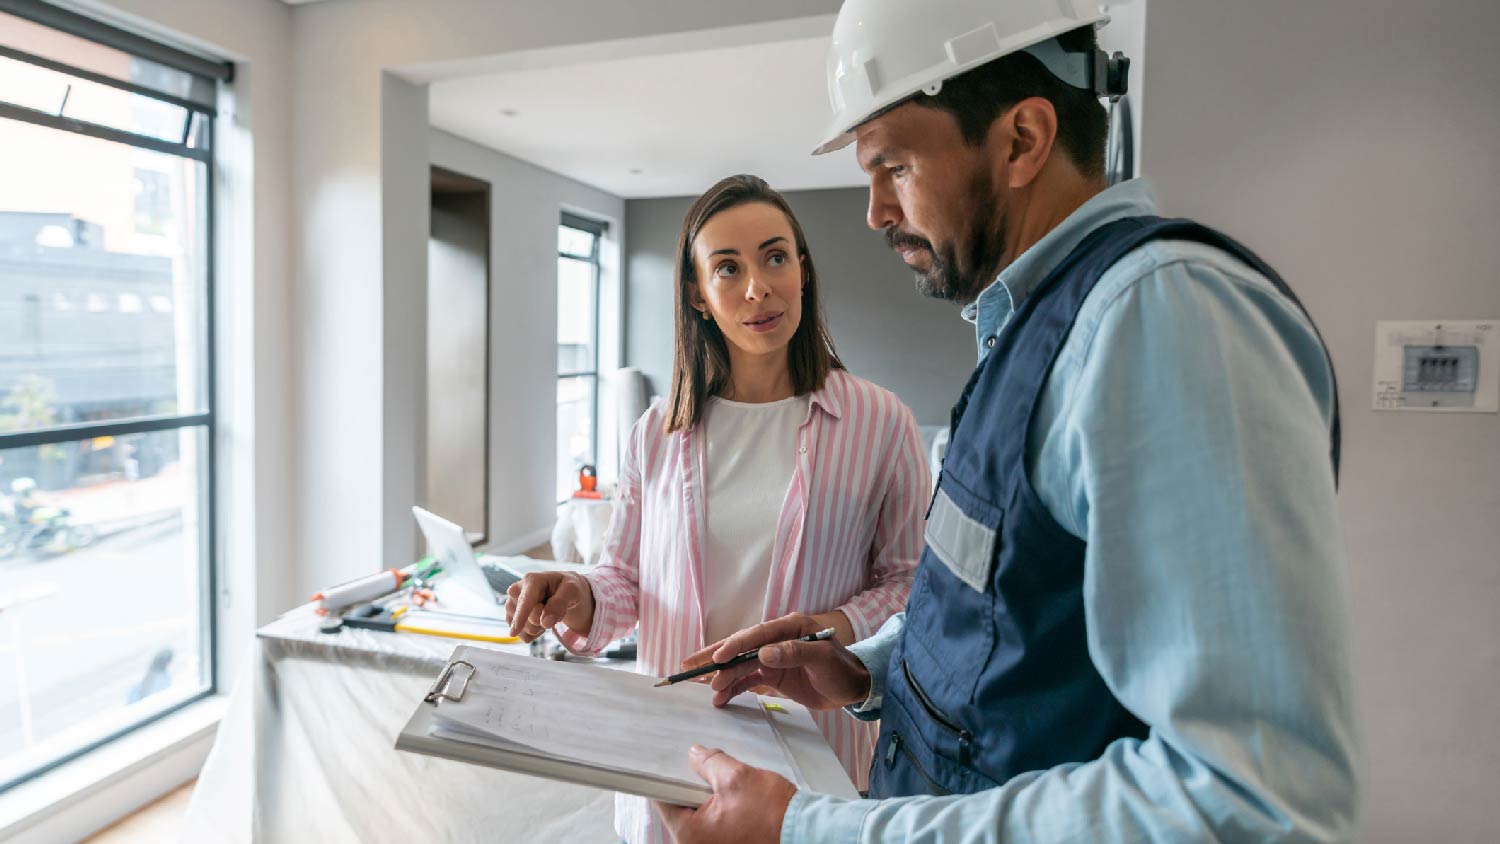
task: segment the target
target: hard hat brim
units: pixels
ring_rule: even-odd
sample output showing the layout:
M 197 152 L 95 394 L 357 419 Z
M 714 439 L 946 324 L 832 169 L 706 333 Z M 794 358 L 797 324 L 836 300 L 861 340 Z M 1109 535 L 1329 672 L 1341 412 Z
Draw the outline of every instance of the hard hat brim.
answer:
M 855 141 L 855 133 L 851 130 L 838 133 L 830 139 L 812 150 L 812 155 L 817 156 L 837 151 L 845 148 Z

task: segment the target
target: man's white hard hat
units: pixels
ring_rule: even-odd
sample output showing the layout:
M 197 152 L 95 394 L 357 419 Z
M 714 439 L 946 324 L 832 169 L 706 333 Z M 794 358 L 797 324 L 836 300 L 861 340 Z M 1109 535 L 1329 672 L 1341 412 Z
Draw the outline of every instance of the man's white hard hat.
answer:
M 946 80 L 1005 55 L 1025 50 L 1038 58 L 1055 75 L 1073 86 L 1095 90 L 1101 97 L 1122 95 L 1124 74 L 1102 54 L 1064 53 L 1052 38 L 1083 26 L 1103 26 L 1109 19 L 1092 0 L 845 0 L 836 20 L 827 64 L 828 90 L 834 115 L 814 155 L 841 149 L 853 140 L 852 130 L 881 111 L 917 93 L 936 94 Z

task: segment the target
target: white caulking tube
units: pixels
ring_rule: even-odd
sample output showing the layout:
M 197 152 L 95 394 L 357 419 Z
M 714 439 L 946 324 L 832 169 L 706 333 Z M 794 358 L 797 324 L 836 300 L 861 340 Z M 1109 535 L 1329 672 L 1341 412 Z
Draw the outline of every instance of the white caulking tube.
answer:
M 315 594 L 311 600 L 317 604 L 317 614 L 333 613 L 360 602 L 367 601 L 398 590 L 405 576 L 401 569 L 389 568 L 378 573 L 341 584 Z

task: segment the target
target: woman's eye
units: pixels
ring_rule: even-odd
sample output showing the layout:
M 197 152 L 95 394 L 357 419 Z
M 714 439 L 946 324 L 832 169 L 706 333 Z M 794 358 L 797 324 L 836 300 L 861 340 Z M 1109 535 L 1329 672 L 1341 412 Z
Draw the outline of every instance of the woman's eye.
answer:
M 732 262 L 726 262 L 716 267 L 715 274 L 719 277 L 727 278 L 733 276 L 737 271 L 737 266 Z
M 787 255 L 780 253 L 776 253 L 768 257 L 768 262 L 773 266 L 781 266 L 785 264 L 787 260 Z

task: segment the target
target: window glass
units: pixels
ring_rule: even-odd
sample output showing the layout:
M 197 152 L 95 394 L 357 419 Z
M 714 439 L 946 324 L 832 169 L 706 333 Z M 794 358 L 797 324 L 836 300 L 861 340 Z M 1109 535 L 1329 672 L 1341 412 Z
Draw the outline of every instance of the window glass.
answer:
M 558 500 L 567 499 L 577 488 L 581 466 L 595 464 L 597 457 L 598 401 L 598 328 L 599 272 L 597 234 L 565 223 L 559 226 L 557 334 L 557 370 L 558 374 L 557 439 Z
M 0 433 L 16 431 L 31 420 L 48 426 L 205 410 L 204 326 L 206 165 L 202 162 L 22 122 L 0 119 L 0 202 L 0 402 L 19 389 L 45 397 L 48 412 L 38 417 L 0 416 Z M 43 296 L 53 307 L 27 308 L 31 296 Z
M 0 791 L 213 690 L 211 570 L 213 419 L 207 384 L 212 360 L 207 338 L 211 212 L 207 198 L 211 164 L 187 149 L 175 156 L 151 139 L 182 144 L 188 109 L 8 57 L 0 57 L 0 100 L 24 106 L 0 117 L 0 535 L 0 708 Z M 0 13 L 0 45 L 88 70 L 141 84 L 171 85 L 171 72 L 152 63 Z M 102 140 L 87 123 L 118 129 L 145 137 Z M 213 134 L 199 128 L 199 150 L 207 151 Z
M 0 738 L 0 786 L 205 690 L 208 682 L 203 551 L 207 521 L 201 503 L 205 472 L 204 429 L 185 428 L 0 450 L 0 570 L 4 577 L 0 598 L 5 622 L 0 628 Z M 33 407 L 11 404 L 6 413 L 36 412 Z

